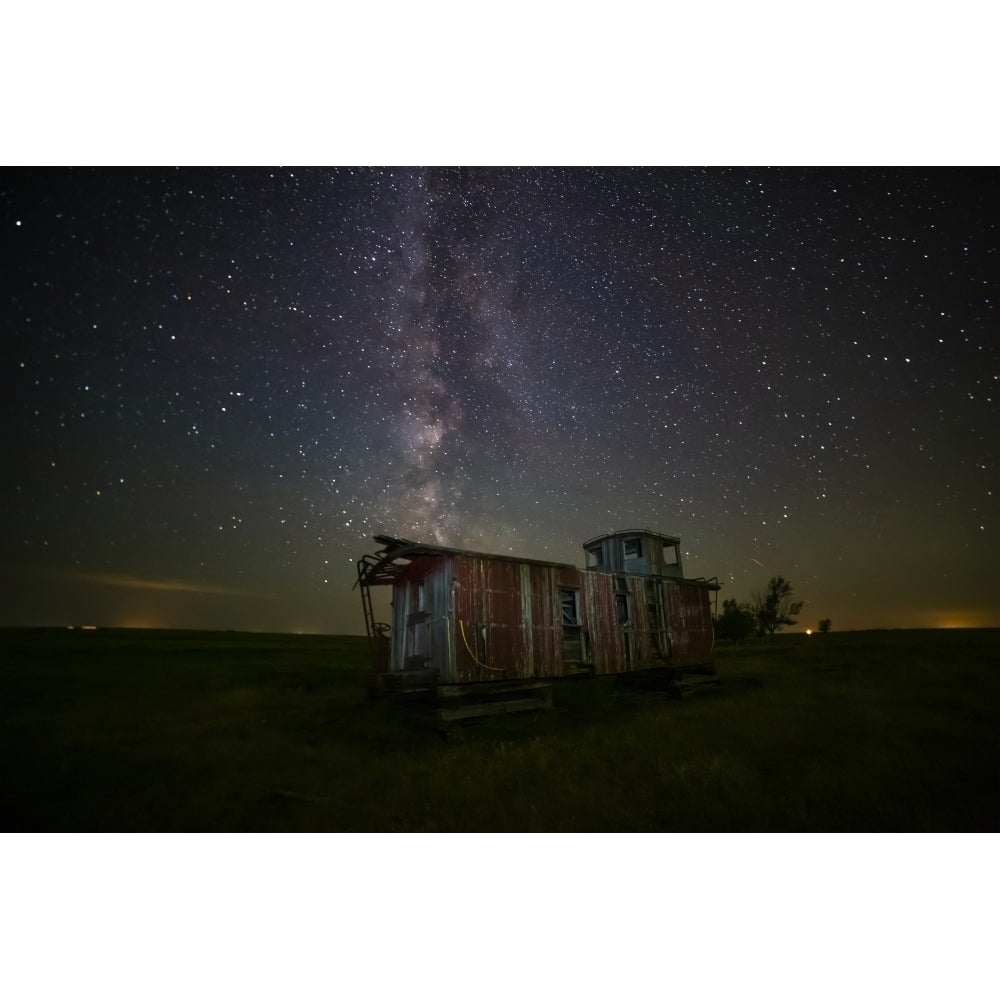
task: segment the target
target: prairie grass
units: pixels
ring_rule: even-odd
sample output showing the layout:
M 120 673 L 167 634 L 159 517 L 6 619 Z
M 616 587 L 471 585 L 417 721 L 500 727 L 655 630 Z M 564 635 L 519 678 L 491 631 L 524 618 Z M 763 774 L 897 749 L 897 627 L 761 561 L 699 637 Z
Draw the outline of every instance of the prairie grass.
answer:
M 780 635 L 772 642 L 719 648 L 715 657 L 722 683 L 678 702 L 655 692 L 619 689 L 609 679 L 565 681 L 557 687 L 552 711 L 490 718 L 439 733 L 417 725 L 400 705 L 366 698 L 367 646 L 365 638 L 184 632 L 3 630 L 0 675 L 0 742 L 5 766 L 0 781 L 6 830 L 63 831 L 993 831 L 1000 820 L 1000 753 L 996 737 L 1000 700 L 1000 632 L 987 630 Z

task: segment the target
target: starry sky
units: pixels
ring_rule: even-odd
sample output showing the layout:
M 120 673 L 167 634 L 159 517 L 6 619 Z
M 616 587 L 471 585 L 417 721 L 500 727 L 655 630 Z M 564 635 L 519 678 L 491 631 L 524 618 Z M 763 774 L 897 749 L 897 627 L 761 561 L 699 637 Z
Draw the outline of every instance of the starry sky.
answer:
M 583 565 L 582 542 L 605 531 L 641 526 L 681 536 L 686 575 L 720 578 L 723 598 L 747 599 L 781 573 L 804 602 L 800 629 L 829 616 L 835 629 L 1000 625 L 998 470 L 998 175 L 996 169 L 839 168 L 165 169 L 143 168 L 7 168 L 0 173 L 4 258 L 3 445 L 2 624 L 131 626 L 363 633 L 355 564 L 377 533 Z

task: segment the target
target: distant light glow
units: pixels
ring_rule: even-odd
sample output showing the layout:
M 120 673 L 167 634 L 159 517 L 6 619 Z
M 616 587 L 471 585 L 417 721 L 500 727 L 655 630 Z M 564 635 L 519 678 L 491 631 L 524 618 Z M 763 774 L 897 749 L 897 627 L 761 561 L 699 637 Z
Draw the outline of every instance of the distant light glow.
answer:
M 935 628 L 948 629 L 996 627 L 995 621 L 991 621 L 989 614 L 984 611 L 954 610 L 931 615 L 927 627 Z

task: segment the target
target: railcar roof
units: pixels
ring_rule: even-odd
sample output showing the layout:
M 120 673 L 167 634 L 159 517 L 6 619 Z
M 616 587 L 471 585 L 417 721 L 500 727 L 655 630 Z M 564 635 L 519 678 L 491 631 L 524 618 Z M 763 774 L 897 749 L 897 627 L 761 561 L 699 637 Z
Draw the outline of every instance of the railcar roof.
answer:
M 583 547 L 586 548 L 610 538 L 625 537 L 643 536 L 657 539 L 665 543 L 674 544 L 679 544 L 681 539 L 677 536 L 669 535 L 642 528 L 644 529 L 626 529 L 610 532 L 594 537 L 583 543 Z
M 571 570 L 579 570 L 576 566 L 566 563 L 533 559 L 510 554 L 489 553 L 397 538 L 385 535 L 376 535 L 373 539 L 383 547 L 373 556 L 367 556 L 361 570 L 360 578 L 369 585 L 391 583 L 395 576 L 410 561 L 421 556 L 456 555 L 482 559 L 499 560 Z M 396 560 L 406 560 L 402 564 Z
M 511 554 L 478 551 L 461 548 L 395 538 L 384 535 L 375 535 L 374 540 L 382 545 L 384 554 L 396 558 L 409 558 L 425 554 L 430 555 L 445 554 L 462 555 L 477 558 L 500 559 L 522 563 L 527 563 L 572 569 L 578 569 L 573 564 L 529 558 Z
M 374 535 L 373 539 L 383 547 L 374 554 L 363 557 L 359 565 L 359 583 L 367 586 L 393 583 L 396 577 L 413 559 L 425 555 L 458 555 L 481 559 L 497 560 L 577 571 L 581 571 L 579 566 L 568 563 L 534 559 L 515 555 L 484 552 L 398 538 L 386 535 Z M 610 537 L 639 535 L 656 538 L 671 544 L 679 544 L 679 538 L 650 531 L 633 529 L 614 532 L 599 536 L 585 543 L 585 547 Z M 702 583 L 718 590 L 718 584 L 709 584 L 701 578 L 685 580 L 689 583 Z

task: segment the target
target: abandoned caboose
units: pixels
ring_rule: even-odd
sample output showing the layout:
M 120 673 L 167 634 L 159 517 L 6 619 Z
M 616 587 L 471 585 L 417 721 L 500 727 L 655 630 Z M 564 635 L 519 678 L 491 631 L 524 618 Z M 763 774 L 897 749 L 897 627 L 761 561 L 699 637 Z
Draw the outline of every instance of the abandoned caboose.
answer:
M 720 588 L 716 579 L 688 579 L 683 576 L 679 538 L 641 529 L 604 534 L 584 543 L 586 570 L 566 564 L 477 552 L 375 535 L 382 548 L 358 562 L 358 578 L 379 689 L 446 687 L 491 685 L 495 690 L 576 675 L 621 675 L 654 672 L 680 677 L 686 670 L 710 666 L 714 641 L 711 596 Z M 375 622 L 370 587 L 392 586 L 392 624 Z

